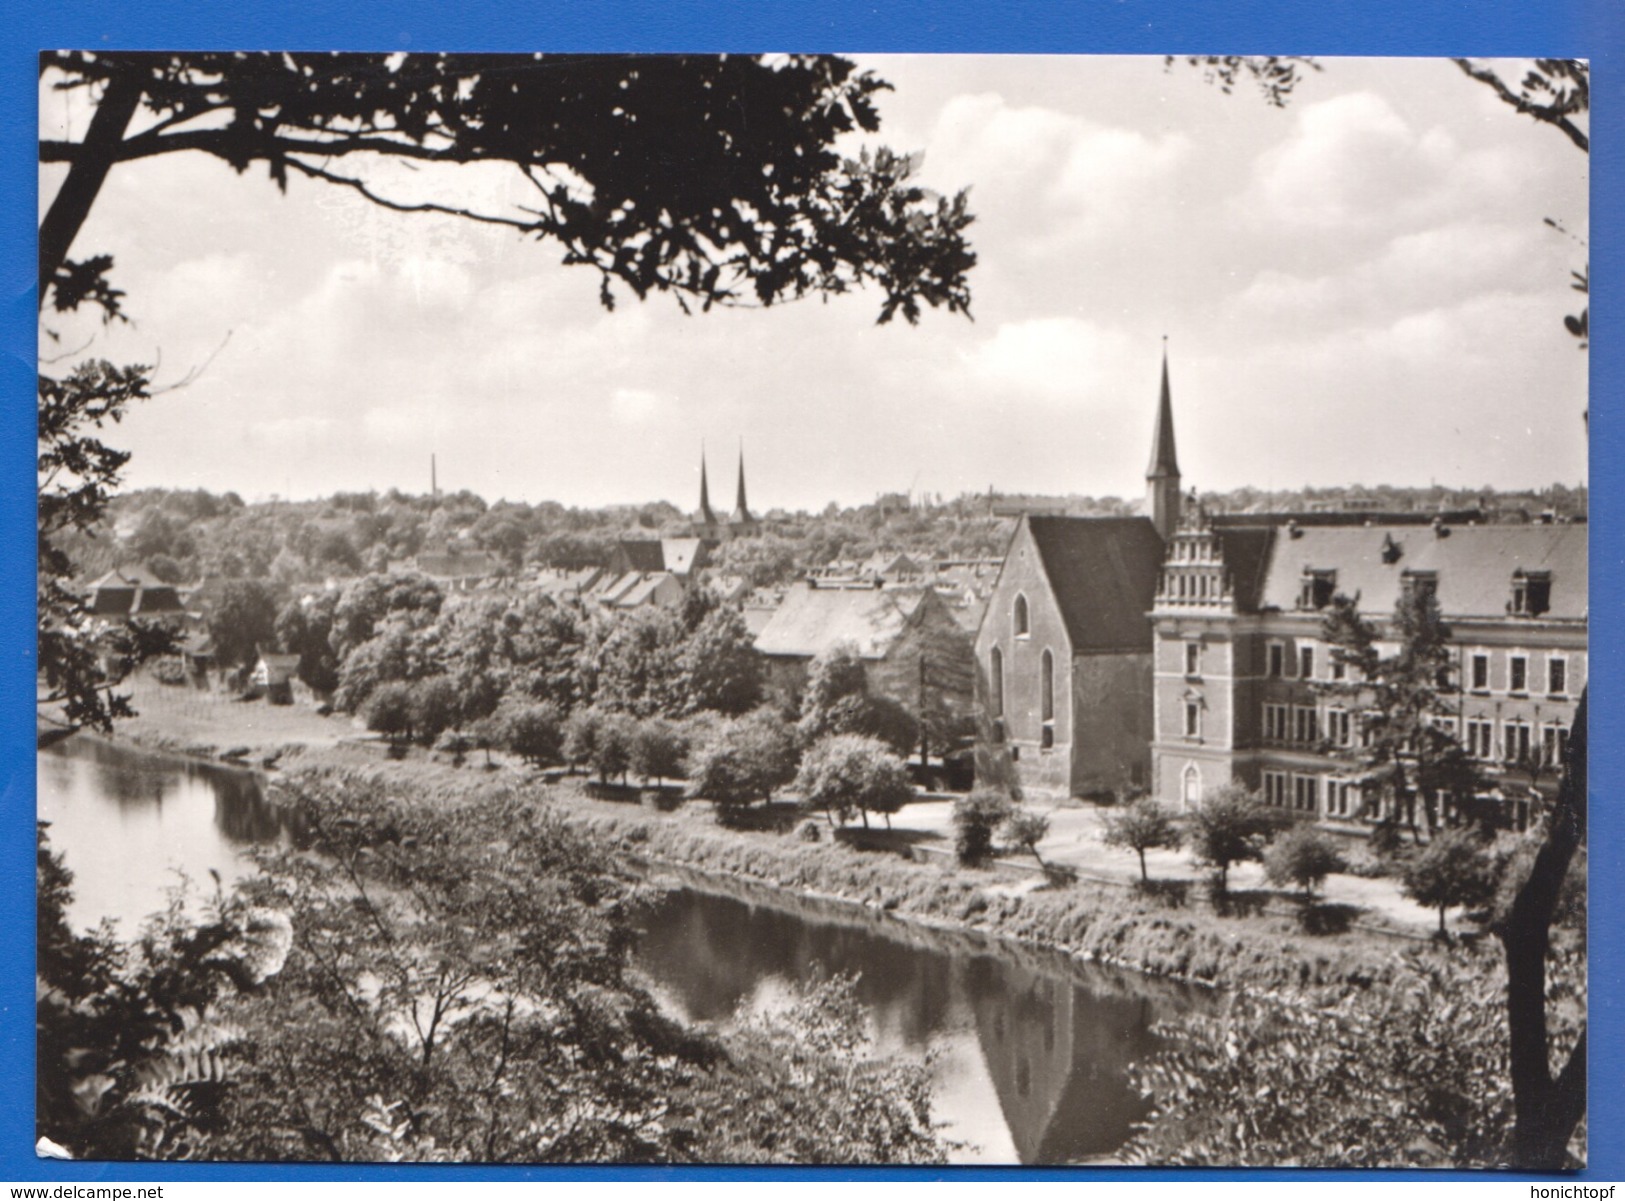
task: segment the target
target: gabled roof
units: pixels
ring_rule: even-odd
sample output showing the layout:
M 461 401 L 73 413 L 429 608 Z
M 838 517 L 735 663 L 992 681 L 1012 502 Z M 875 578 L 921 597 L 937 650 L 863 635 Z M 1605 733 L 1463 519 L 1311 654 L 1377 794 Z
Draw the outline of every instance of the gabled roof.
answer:
M 1360 610 L 1367 615 L 1386 615 L 1396 608 L 1406 571 L 1436 573 L 1436 597 L 1445 618 L 1506 618 L 1511 597 L 1514 571 L 1550 573 L 1550 607 L 1543 617 L 1549 620 L 1585 620 L 1588 612 L 1587 525 L 1498 525 L 1443 526 L 1441 530 L 1415 526 L 1309 527 L 1293 532 L 1277 529 L 1259 604 L 1288 611 L 1297 607 L 1305 569 L 1336 571 L 1335 591 L 1359 599 Z M 1385 561 L 1384 544 L 1393 544 L 1399 554 Z M 1225 531 L 1226 546 L 1235 532 Z
M 660 541 L 663 558 L 663 569 L 678 575 L 686 575 L 702 564 L 705 546 L 704 540 L 694 537 L 685 538 L 667 538 Z
M 923 603 L 942 604 L 928 589 L 820 588 L 805 582 L 792 586 L 755 639 L 755 649 L 766 656 L 813 657 L 843 642 L 853 645 L 861 658 L 882 659 L 910 623 Z
M 624 558 L 628 570 L 642 572 L 656 572 L 666 570 L 662 539 L 640 538 L 638 539 L 621 539 L 617 544 L 617 549 Z
M 675 579 L 670 573 L 661 572 L 645 574 L 637 577 L 632 586 L 619 593 L 609 601 L 618 608 L 637 608 L 653 600 L 661 587 L 669 580 Z
M 1064 621 L 1073 653 L 1151 647 L 1152 629 L 1148 615 L 1153 606 L 1165 548 L 1151 520 L 1143 517 L 1077 517 L 1044 515 L 1024 518 Z
M 88 606 L 95 615 L 107 617 L 147 617 L 179 614 L 185 611 L 175 586 L 162 583 L 147 569 L 139 565 L 126 565 L 111 571 L 88 584 Z

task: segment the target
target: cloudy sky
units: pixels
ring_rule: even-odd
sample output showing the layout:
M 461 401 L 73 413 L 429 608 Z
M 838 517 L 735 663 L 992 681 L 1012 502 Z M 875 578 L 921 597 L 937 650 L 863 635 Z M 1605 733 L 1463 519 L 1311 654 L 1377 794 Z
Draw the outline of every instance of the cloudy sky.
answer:
M 121 361 L 158 361 L 160 384 L 208 363 L 194 383 L 145 403 L 112 439 L 135 452 L 125 482 L 304 497 L 360 488 L 426 490 L 431 452 L 443 487 L 514 499 L 586 505 L 665 499 L 693 507 L 703 438 L 716 482 L 729 479 L 743 438 L 754 508 L 815 508 L 906 488 L 947 495 L 984 490 L 1131 495 L 1142 492 L 1164 335 L 1168 337 L 1180 457 L 1186 480 L 1206 488 L 1376 483 L 1519 487 L 1585 480 L 1585 359 L 1560 323 L 1578 305 L 1567 284 L 1585 249 L 1542 223 L 1548 216 L 1586 234 L 1587 160 L 1558 133 L 1517 116 L 1444 60 L 1326 60 L 1282 110 L 1243 88 L 1227 98 L 1189 67 L 1166 71 L 1160 58 L 857 57 L 896 86 L 882 101 L 883 143 L 923 154 L 922 181 L 943 191 L 972 188 L 974 321 L 929 311 L 919 326 L 875 326 L 879 294 L 688 318 L 663 299 L 602 311 L 593 272 L 561 267 L 555 247 L 451 219 L 386 213 L 349 194 L 295 178 L 284 197 L 256 169 L 241 177 L 206 156 L 168 155 L 114 169 L 72 253 L 113 252 L 133 328 L 57 327 L 67 345 Z M 454 184 L 479 204 L 523 196 L 505 176 L 461 167 Z M 85 114 L 42 89 L 42 132 L 83 134 Z M 42 171 L 42 207 L 61 176 Z M 380 176 L 408 193 L 418 181 Z

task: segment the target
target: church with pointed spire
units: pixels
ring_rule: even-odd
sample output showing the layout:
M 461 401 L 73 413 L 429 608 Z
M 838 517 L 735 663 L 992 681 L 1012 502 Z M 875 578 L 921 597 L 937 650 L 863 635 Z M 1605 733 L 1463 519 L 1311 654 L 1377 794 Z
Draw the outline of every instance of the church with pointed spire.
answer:
M 1165 348 L 1141 516 L 1108 518 L 1029 514 L 1020 518 L 976 637 L 976 782 L 1026 797 L 1104 799 L 1144 793 L 1188 811 L 1217 789 L 1236 781 L 1286 816 L 1354 834 L 1380 823 L 1433 827 L 1424 799 L 1371 788 L 1360 764 L 1362 701 L 1347 693 L 1345 665 L 1326 640 L 1325 618 L 1340 596 L 1351 598 L 1381 637 L 1390 637 L 1397 607 L 1425 593 L 1449 624 L 1453 667 L 1442 687 L 1452 710 L 1435 718 L 1474 763 L 1478 792 L 1436 802 L 1493 824 L 1523 829 L 1550 803 L 1588 674 L 1587 525 L 1485 523 L 1474 513 L 1335 511 L 1218 513 L 1183 493 Z

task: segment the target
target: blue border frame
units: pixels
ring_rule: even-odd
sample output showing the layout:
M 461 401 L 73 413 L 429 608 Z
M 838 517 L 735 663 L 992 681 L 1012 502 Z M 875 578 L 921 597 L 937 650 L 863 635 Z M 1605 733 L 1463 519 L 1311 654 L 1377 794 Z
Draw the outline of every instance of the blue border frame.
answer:
M 26 491 L 34 399 L 36 215 L 24 202 L 36 193 L 36 54 L 41 48 L 297 48 L 626 51 L 731 50 L 1160 54 L 1172 51 L 1273 51 L 1327 55 L 1585 56 L 1593 61 L 1593 141 L 1591 427 L 1593 463 L 1625 461 L 1620 405 L 1625 343 L 1619 320 L 1625 221 L 1625 74 L 1625 11 L 1616 0 L 1512 0 L 1307 4 L 1299 0 L 979 0 L 819 0 L 794 4 L 744 0 L 619 0 L 522 5 L 509 0 L 460 0 L 455 9 L 431 0 L 376 0 L 337 9 L 303 0 L 234 9 L 206 0 L 83 0 L 70 4 L 14 6 L 0 34 L 0 196 L 0 297 L 4 297 L 0 365 L 0 652 L 6 664 L 0 696 L 0 833 L 0 928 L 12 933 L 8 962 L 0 970 L 0 1051 L 8 1068 L 0 1087 L 0 1178 L 15 1181 L 434 1180 L 929 1179 L 943 1175 L 933 1170 L 334 1167 L 318 1166 L 66 1164 L 33 1156 L 31 931 L 33 903 L 34 722 L 30 704 L 34 643 L 33 496 Z M 1622 886 L 1608 854 L 1591 873 L 1590 1165 L 1581 1180 L 1625 1177 L 1625 1057 L 1620 1018 Z M 1618 699 L 1625 640 L 1608 604 L 1591 631 L 1591 780 L 1610 780 L 1625 763 Z M 1592 595 L 1606 598 L 1624 578 L 1625 543 L 1617 535 L 1625 485 L 1623 470 L 1592 479 Z M 1359 1178 L 1355 1172 L 953 1169 L 956 1179 L 1310 1180 Z M 1625 812 L 1604 793 L 1591 807 L 1592 845 L 1620 848 Z M 1479 1179 L 1472 1173 L 1380 1173 L 1384 1179 Z

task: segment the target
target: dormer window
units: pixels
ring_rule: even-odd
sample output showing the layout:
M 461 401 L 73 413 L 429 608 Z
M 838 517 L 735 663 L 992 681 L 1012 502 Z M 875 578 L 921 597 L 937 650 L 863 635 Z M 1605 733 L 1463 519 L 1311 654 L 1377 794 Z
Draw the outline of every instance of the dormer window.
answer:
M 1528 616 L 1540 616 L 1550 609 L 1551 577 L 1548 571 L 1525 571 L 1519 568 L 1512 576 L 1512 597 L 1509 610 L 1513 615 Z
M 1407 570 L 1403 573 L 1401 583 L 1403 596 L 1408 599 L 1416 599 L 1436 597 L 1438 581 L 1436 571 Z
M 1332 602 L 1336 588 L 1336 571 L 1332 569 L 1318 569 L 1306 567 L 1303 572 L 1299 603 L 1299 609 L 1317 610 L 1325 608 Z

